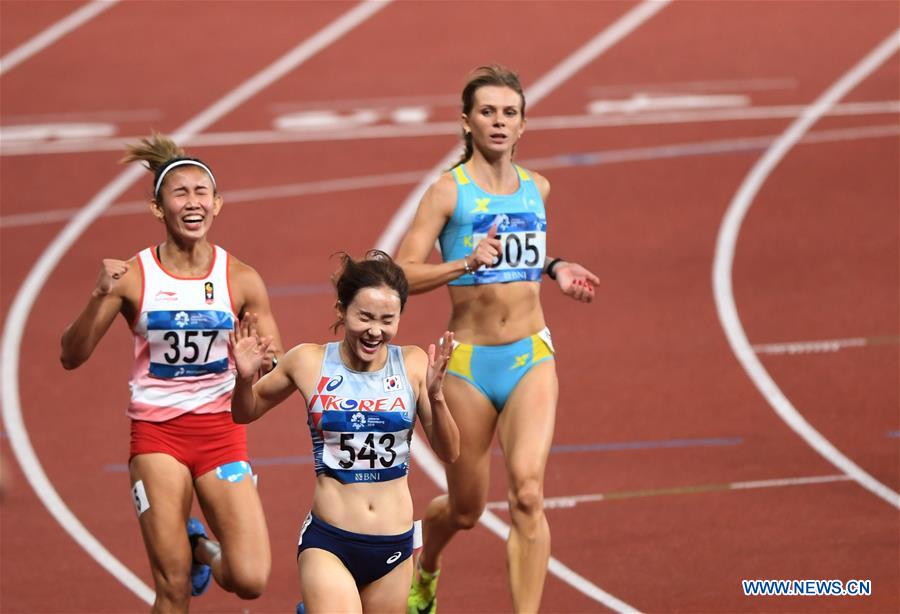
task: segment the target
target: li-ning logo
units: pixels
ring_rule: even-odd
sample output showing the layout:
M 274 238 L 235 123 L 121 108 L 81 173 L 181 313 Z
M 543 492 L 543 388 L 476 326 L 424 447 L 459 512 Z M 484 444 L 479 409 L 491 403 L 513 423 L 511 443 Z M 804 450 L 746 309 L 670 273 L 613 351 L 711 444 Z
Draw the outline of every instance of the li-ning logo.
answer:
M 353 427 L 357 430 L 359 430 L 365 426 L 366 420 L 364 414 L 357 412 L 352 416 L 351 420 Z
M 398 551 L 399 552 L 395 552 L 391 557 L 389 557 L 386 561 L 387 564 L 391 564 L 395 562 L 402 556 L 402 552 Z
M 177 292 L 161 290 L 156 293 L 155 298 L 158 301 L 173 301 L 177 300 Z

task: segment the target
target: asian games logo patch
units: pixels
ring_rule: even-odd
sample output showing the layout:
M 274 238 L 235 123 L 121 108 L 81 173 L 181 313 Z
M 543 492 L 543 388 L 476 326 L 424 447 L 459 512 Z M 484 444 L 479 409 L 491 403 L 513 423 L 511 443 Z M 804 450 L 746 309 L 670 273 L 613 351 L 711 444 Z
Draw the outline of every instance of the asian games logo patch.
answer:
M 393 376 L 389 376 L 384 378 L 383 383 L 384 391 L 387 392 L 402 390 L 403 386 L 399 376 L 395 375 Z
M 184 311 L 180 311 L 175 315 L 174 319 L 175 323 L 178 327 L 183 328 L 188 325 L 190 319 L 188 314 Z
M 366 418 L 364 414 L 357 412 L 351 417 L 351 421 L 353 426 L 357 431 L 364 427 L 366 423 Z

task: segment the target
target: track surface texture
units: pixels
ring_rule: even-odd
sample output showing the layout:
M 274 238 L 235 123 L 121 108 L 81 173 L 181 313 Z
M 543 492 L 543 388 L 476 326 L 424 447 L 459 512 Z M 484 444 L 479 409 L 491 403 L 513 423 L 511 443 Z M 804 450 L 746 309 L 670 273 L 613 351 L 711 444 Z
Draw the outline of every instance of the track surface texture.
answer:
M 559 68 L 591 40 L 648 7 L 632 2 L 392 3 L 373 7 L 346 2 L 119 2 L 6 68 L 8 56 L 87 4 L 4 0 L 0 4 L 0 131 L 0 308 L 4 320 L 0 609 L 4 612 L 120 613 L 148 611 L 144 597 L 152 581 L 129 493 L 127 404 L 131 341 L 126 325 L 117 320 L 89 362 L 72 373 L 58 365 L 59 336 L 87 299 L 103 257 L 127 258 L 164 235 L 147 211 L 149 174 L 121 177 L 122 144 L 154 130 L 184 136 L 185 147 L 213 165 L 226 203 L 210 238 L 256 268 L 266 281 L 285 344 L 330 340 L 332 252 L 359 254 L 379 243 L 403 203 L 458 142 L 458 96 L 470 68 L 497 61 L 518 70 L 527 94 L 538 89 L 516 159 L 551 180 L 549 252 L 587 265 L 602 279 L 593 305 L 575 304 L 545 279 L 542 297 L 558 354 L 561 397 L 545 492 L 556 560 L 589 583 L 579 589 L 565 573 L 548 573 L 543 603 L 546 612 L 597 612 L 626 608 L 598 598 L 591 586 L 635 609 L 650 612 L 900 612 L 900 491 L 898 121 L 897 2 L 673 2 L 642 18 L 568 72 Z M 291 612 L 300 595 L 294 559 L 298 529 L 309 508 L 313 477 L 304 407 L 297 396 L 248 430 L 273 547 L 273 572 L 264 596 L 245 603 L 216 587 L 190 604 L 193 612 Z M 441 612 L 509 612 L 503 541 L 480 525 L 456 538 L 445 553 L 440 595 Z M 740 360 L 725 328 L 713 266 L 730 249 L 727 291 L 751 355 L 792 409 L 855 470 L 820 452 L 782 418 Z M 761 178 L 730 244 L 721 244 L 724 223 L 753 171 L 805 111 L 887 40 L 888 50 L 803 130 Z M 744 596 L 742 579 L 871 580 L 870 596 Z M 450 310 L 445 290 L 410 298 L 398 342 L 426 345 L 442 333 Z M 409 481 L 418 515 L 440 488 L 414 459 Z M 508 523 L 502 458 L 493 462 L 490 511 Z M 79 545 L 59 509 L 130 575 L 134 583 L 97 562 L 97 548 Z M 292 64 L 235 98 L 233 92 L 305 42 Z

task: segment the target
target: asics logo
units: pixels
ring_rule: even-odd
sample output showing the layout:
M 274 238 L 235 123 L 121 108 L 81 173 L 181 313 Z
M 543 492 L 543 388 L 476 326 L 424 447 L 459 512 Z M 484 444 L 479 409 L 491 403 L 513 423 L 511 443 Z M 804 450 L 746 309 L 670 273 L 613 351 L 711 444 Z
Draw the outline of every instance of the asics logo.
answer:
M 402 555 L 402 552 L 397 551 L 399 552 L 396 552 L 386 560 L 386 564 L 391 564 L 398 560 Z

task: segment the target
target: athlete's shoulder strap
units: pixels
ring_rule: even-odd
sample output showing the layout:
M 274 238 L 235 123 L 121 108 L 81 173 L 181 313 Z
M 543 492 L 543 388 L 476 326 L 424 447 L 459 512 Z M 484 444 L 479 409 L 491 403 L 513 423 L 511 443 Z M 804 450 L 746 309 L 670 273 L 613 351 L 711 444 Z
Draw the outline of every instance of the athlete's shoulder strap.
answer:
M 452 169 L 455 181 L 460 186 L 469 184 L 471 182 L 464 170 L 462 163 Z

